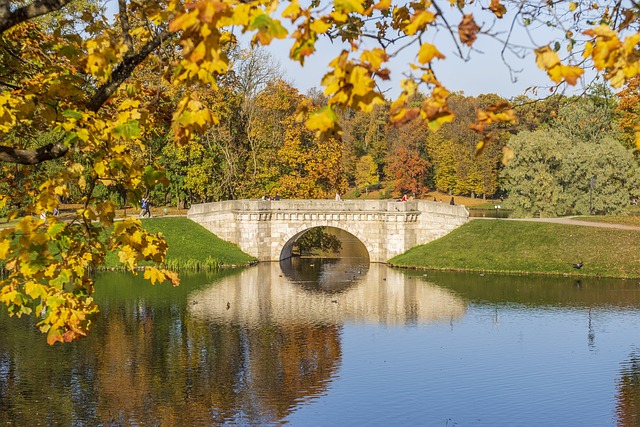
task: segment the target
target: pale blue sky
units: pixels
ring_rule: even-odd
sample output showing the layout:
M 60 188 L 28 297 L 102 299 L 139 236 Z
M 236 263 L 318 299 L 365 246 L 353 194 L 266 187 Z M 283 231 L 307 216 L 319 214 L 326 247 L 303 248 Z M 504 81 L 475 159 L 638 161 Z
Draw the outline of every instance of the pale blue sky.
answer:
M 509 66 L 514 70 L 522 70 L 512 75 L 500 56 L 502 45 L 496 40 L 480 36 L 473 46 L 470 59 L 466 61 L 455 55 L 449 34 L 443 31 L 431 31 L 431 39 L 427 41 L 437 45 L 447 59 L 433 62 L 437 76 L 450 91 L 462 91 L 465 95 L 474 96 L 486 93 L 494 93 L 506 98 L 510 98 L 525 93 L 525 89 L 535 86 L 539 87 L 538 92 L 528 91 L 527 95 L 533 98 L 546 96 L 550 93 L 546 88 L 551 83 L 545 72 L 537 68 L 532 48 L 547 44 L 552 37 L 551 30 L 543 28 L 536 32 L 536 39 L 532 40 L 530 34 L 518 33 L 513 37 L 530 50 L 525 58 L 517 58 L 512 55 L 507 58 Z M 275 40 L 267 49 L 280 64 L 287 80 L 305 94 L 312 87 L 321 88 L 321 79 L 329 70 L 328 64 L 344 47 L 325 40 L 319 42 L 316 54 L 306 60 L 304 68 L 287 57 L 292 40 Z M 408 64 L 414 60 L 415 51 L 407 50 L 390 62 L 391 82 L 380 82 L 380 87 L 388 98 L 394 98 L 400 93 L 399 82 L 410 69 Z M 499 32 L 504 32 L 510 23 L 509 13 L 505 14 L 505 19 L 492 21 L 480 21 L 480 16 L 488 20 L 492 16 L 486 13 L 477 14 L 478 23 L 483 29 L 490 26 Z M 576 86 L 566 88 L 565 93 L 569 95 L 584 92 L 585 81 L 581 81 Z M 107 0 L 106 4 L 111 15 L 117 11 L 117 1 Z M 249 38 L 241 37 L 243 44 L 248 45 Z M 452 16 L 451 22 L 455 23 L 460 18 Z

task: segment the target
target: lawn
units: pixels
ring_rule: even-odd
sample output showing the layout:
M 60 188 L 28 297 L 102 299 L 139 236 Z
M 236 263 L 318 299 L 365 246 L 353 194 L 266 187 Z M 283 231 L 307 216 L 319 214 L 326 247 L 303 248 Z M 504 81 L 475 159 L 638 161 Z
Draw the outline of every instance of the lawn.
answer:
M 581 226 L 518 221 L 492 220 L 473 220 L 442 238 L 415 248 L 390 260 L 391 265 L 400 266 L 448 270 L 465 270 L 491 272 L 582 275 L 603 277 L 640 278 L 640 252 L 635 245 L 640 239 L 640 231 L 609 229 Z M 573 269 L 572 264 L 584 261 L 584 266 L 581 270 Z
M 166 258 L 168 267 L 173 268 L 220 265 L 224 266 L 239 265 L 246 265 L 256 259 L 244 253 L 235 245 L 219 238 L 200 225 L 184 217 L 165 217 L 159 218 L 142 219 L 142 223 L 145 229 L 151 232 L 161 232 L 166 240 L 169 247 Z M 110 253 L 107 258 L 106 267 L 118 267 L 119 263 L 116 254 Z

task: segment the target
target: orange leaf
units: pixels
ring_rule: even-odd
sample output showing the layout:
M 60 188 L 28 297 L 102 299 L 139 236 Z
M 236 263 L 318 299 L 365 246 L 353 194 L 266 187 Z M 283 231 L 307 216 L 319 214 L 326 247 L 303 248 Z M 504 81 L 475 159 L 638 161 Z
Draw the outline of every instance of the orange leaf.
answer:
M 461 42 L 469 46 L 473 44 L 477 38 L 477 33 L 479 32 L 480 28 L 475 22 L 474 18 L 472 14 L 466 14 L 461 22 L 458 27 L 458 31 Z

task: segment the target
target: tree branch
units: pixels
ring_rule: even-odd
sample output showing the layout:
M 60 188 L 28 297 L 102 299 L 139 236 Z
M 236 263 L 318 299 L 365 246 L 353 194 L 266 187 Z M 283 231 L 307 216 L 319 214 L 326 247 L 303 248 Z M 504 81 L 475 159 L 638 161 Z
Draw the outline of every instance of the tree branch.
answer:
M 158 34 L 144 46 L 140 50 L 138 53 L 126 57 L 113 71 L 111 80 L 100 87 L 99 88 L 88 103 L 86 108 L 96 113 L 101 107 L 117 89 L 131 74 L 135 68 L 146 59 L 149 54 L 159 47 L 161 43 L 172 36 L 170 32 L 165 30 Z
M 74 0 L 40 0 L 17 9 L 11 13 L 10 8 L 10 2 L 5 2 L 0 8 L 0 34 L 12 27 L 30 19 L 59 10 Z
M 127 10 L 126 0 L 119 0 L 119 16 L 124 42 L 128 48 L 128 53 L 132 53 L 134 49 L 133 42 L 132 38 L 130 34 L 130 27 L 128 15 Z
M 0 146 L 0 162 L 4 162 L 29 165 L 37 164 L 42 162 L 59 158 L 65 155 L 70 147 L 57 143 L 55 144 L 49 144 L 35 150 L 26 150 L 11 148 L 13 147 Z
M 97 112 L 102 106 L 106 102 L 122 83 L 128 79 L 136 67 L 146 59 L 154 50 L 160 46 L 162 42 L 173 36 L 173 34 L 166 30 L 159 33 L 136 53 L 125 58 L 114 70 L 110 81 L 99 87 L 88 103 L 86 108 L 91 111 Z M 64 156 L 70 148 L 60 143 L 52 143 L 35 150 L 23 150 L 0 145 L 0 162 L 4 162 L 22 164 L 35 164 L 59 158 Z

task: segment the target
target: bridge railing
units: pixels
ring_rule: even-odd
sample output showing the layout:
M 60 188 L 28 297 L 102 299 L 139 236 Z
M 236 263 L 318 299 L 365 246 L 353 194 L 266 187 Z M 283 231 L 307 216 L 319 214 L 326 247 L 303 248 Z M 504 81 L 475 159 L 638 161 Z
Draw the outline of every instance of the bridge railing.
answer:
M 424 200 L 417 200 L 404 202 L 385 200 L 338 200 L 316 199 L 285 199 L 281 200 L 233 200 L 193 205 L 189 211 L 189 215 L 202 214 L 214 211 L 222 212 L 243 211 L 278 211 L 319 212 L 413 212 L 430 212 L 458 216 L 468 216 L 468 212 L 464 207 L 459 205 L 453 206 L 448 204 Z

